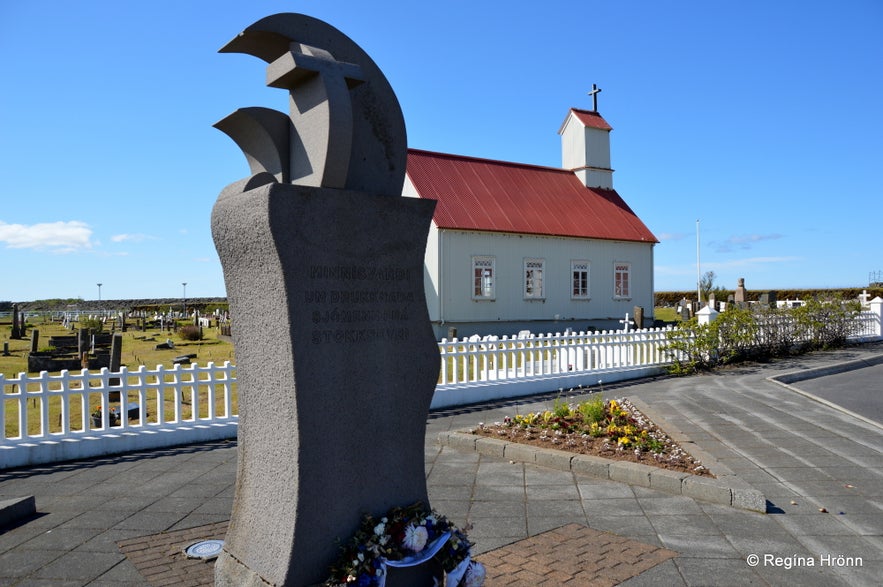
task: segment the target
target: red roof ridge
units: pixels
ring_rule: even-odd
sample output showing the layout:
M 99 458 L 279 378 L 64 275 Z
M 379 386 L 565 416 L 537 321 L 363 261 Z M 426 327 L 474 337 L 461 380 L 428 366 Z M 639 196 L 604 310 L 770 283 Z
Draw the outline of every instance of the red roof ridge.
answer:
M 601 116 L 599 112 L 592 110 L 587 110 L 576 108 L 571 108 L 567 114 L 574 113 L 579 120 L 586 126 L 609 131 L 613 130 L 612 126 Z M 558 134 L 560 134 L 563 130 L 568 118 L 566 117 L 559 129 Z
M 447 229 L 601 239 L 654 243 L 659 242 L 615 190 L 585 186 L 571 170 L 412 149 L 408 149 L 407 173 L 419 198 L 437 200 L 433 221 L 438 228 Z
M 443 157 L 448 159 L 467 160 L 477 162 L 523 168 L 537 169 L 550 171 L 554 171 L 572 174 L 573 170 L 556 167 L 534 164 L 509 161 L 472 156 L 455 154 L 412 148 L 408 148 L 408 154 L 413 153 L 419 155 Z

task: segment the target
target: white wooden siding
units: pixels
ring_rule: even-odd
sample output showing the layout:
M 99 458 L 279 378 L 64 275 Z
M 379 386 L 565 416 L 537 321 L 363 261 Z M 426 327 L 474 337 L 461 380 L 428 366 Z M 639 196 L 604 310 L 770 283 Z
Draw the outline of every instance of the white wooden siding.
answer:
M 650 313 L 653 306 L 653 244 L 643 243 L 550 237 L 501 233 L 440 230 L 437 241 L 439 246 L 434 258 L 441 260 L 439 278 L 433 282 L 440 284 L 440 302 L 443 312 L 436 318 L 449 322 L 554 320 L 576 319 L 583 320 L 621 318 L 636 305 L 644 306 Z M 471 258 L 475 255 L 493 255 L 496 260 L 496 301 L 474 301 L 471 295 Z M 525 300 L 524 295 L 524 262 L 526 258 L 545 259 L 545 297 L 541 300 Z M 571 262 L 575 259 L 590 261 L 590 300 L 571 299 Z M 614 300 L 613 290 L 614 262 L 628 262 L 631 266 L 631 298 Z

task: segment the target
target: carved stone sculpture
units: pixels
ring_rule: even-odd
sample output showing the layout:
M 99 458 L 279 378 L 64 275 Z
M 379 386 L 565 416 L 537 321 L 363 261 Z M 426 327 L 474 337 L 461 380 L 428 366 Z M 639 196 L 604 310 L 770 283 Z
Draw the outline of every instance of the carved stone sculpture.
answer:
M 312 585 L 323 580 L 337 553 L 336 540 L 346 540 L 357 527 L 361 513 L 379 514 L 394 506 L 428 500 L 423 462 L 426 419 L 438 374 L 439 357 L 426 308 L 423 285 L 423 254 L 435 202 L 401 197 L 406 158 L 406 137 L 402 114 L 392 89 L 373 61 L 349 38 L 325 23 L 303 15 L 281 14 L 259 20 L 226 45 L 221 52 L 245 52 L 267 61 L 267 85 L 290 91 L 290 115 L 263 108 L 241 108 L 215 125 L 242 147 L 252 175 L 223 189 L 212 212 L 212 232 L 223 268 L 233 324 L 240 409 L 239 457 L 234 508 L 223 552 L 216 563 L 216 585 Z

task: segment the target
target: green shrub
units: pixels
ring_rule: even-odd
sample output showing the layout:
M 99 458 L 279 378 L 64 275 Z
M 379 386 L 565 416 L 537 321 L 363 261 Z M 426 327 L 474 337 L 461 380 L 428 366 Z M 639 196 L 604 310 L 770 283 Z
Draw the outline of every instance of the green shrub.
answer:
M 714 367 L 718 362 L 720 355 L 720 340 L 715 322 L 705 325 L 700 325 L 695 317 L 687 321 L 681 323 L 674 329 L 665 333 L 669 343 L 664 347 L 664 351 L 668 353 L 672 361 L 668 370 L 671 374 L 680 375 L 687 375 Z
M 578 408 L 583 417 L 584 421 L 588 424 L 601 422 L 606 418 L 605 403 L 602 394 L 597 394 L 597 396 L 583 402 L 578 407 Z
M 198 341 L 202 340 L 203 336 L 202 330 L 199 326 L 191 325 L 193 324 L 180 327 L 178 331 L 179 336 L 184 340 L 191 341 Z
M 859 302 L 855 300 L 845 301 L 838 295 L 825 300 L 817 298 L 810 299 L 802 306 L 792 310 L 797 327 L 810 348 L 822 349 L 835 348 L 844 345 L 849 337 L 857 327 L 856 319 L 861 310 Z
M 98 334 L 102 332 L 104 324 L 100 319 L 96 318 L 84 318 L 79 320 L 79 328 L 86 329 L 90 330 L 92 334 Z
M 723 364 L 748 360 L 768 360 L 775 357 L 804 352 L 814 349 L 825 349 L 843 346 L 858 326 L 856 319 L 862 308 L 857 301 L 843 302 L 838 295 L 826 300 L 810 299 L 801 307 L 790 309 L 756 305 L 750 308 L 730 307 L 709 324 L 700 325 L 696 318 L 681 323 L 666 335 L 669 342 L 665 348 L 672 361 L 668 372 L 677 375 L 687 375 Z
M 552 412 L 555 417 L 562 418 L 567 418 L 571 416 L 572 412 L 570 406 L 566 401 L 559 398 L 556 398 L 554 402 Z

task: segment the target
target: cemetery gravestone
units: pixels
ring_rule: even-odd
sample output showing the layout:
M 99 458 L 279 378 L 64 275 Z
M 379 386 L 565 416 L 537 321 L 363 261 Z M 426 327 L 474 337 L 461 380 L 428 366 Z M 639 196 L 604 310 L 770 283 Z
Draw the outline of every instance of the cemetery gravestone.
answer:
M 406 161 L 406 134 L 399 104 L 381 71 L 359 46 L 328 24 L 303 15 L 280 14 L 257 21 L 221 50 L 247 53 L 266 60 L 268 85 L 290 91 L 291 116 L 263 108 L 242 108 L 215 125 L 238 143 L 250 163 L 252 175 L 223 189 L 212 212 L 212 233 L 223 268 L 236 346 L 240 413 L 238 470 L 231 523 L 215 571 L 216 585 L 311 585 L 324 580 L 338 552 L 336 541 L 349 539 L 363 513 L 378 515 L 393 507 L 428 501 L 423 454 L 426 420 L 439 369 L 439 357 L 425 302 L 423 286 L 423 254 L 435 202 L 401 197 Z M 402 584 L 427 584 L 425 576 Z
M 85 328 L 79 328 L 77 338 L 77 348 L 78 356 L 82 358 L 88 352 L 90 333 L 89 329 Z
M 112 372 L 119 372 L 121 367 L 122 343 L 123 337 L 121 333 L 114 333 L 112 337 L 109 364 L 109 370 Z M 109 378 L 109 386 L 118 386 L 122 383 L 119 377 Z M 120 391 L 111 392 L 111 401 L 119 401 Z
M 684 297 L 679 306 L 679 313 L 682 320 L 686 321 L 692 318 L 692 303 Z
M 11 333 L 10 338 L 15 339 L 20 339 L 23 335 L 20 328 L 19 321 L 19 310 L 17 304 L 13 304 L 12 308 L 12 322 Z
M 639 330 L 644 328 L 644 308 L 641 306 L 634 306 L 633 308 L 635 328 Z
M 739 278 L 737 287 L 734 294 L 734 301 L 736 304 L 745 303 L 746 301 L 746 295 L 745 282 L 744 278 Z
M 769 307 L 774 308 L 777 306 L 777 291 L 769 291 L 764 293 L 760 297 L 760 303 Z

